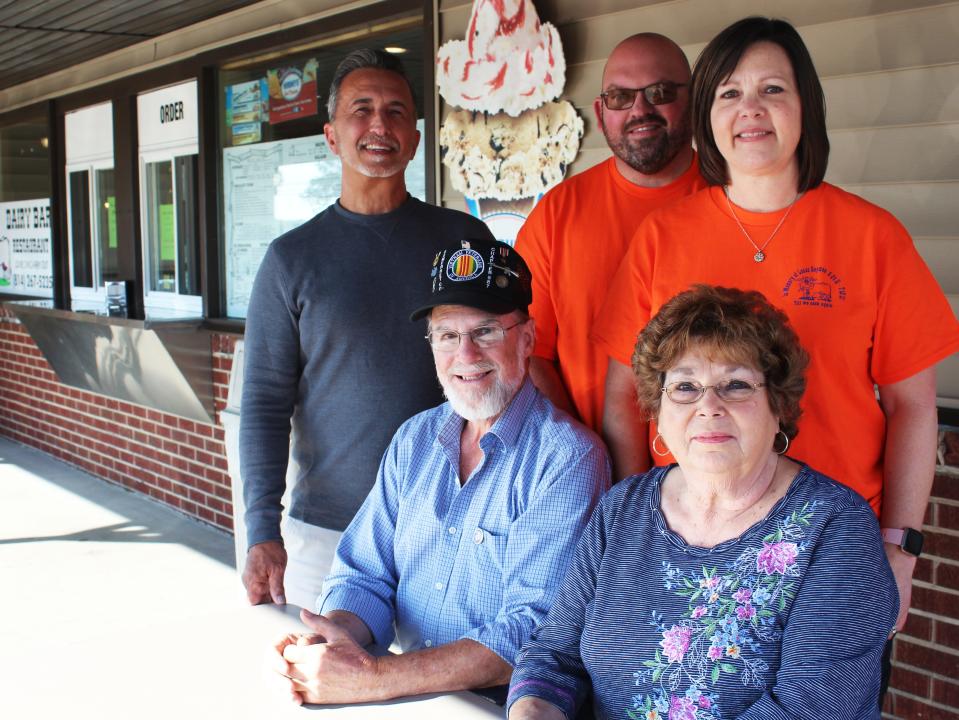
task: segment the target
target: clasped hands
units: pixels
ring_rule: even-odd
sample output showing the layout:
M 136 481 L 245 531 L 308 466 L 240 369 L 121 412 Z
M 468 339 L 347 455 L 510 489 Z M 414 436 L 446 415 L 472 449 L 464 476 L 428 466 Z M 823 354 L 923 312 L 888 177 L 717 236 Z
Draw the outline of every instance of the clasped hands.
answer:
M 270 660 L 270 666 L 278 675 L 295 703 L 337 704 L 377 700 L 382 690 L 380 659 L 367 652 L 346 628 L 326 617 L 302 609 L 300 618 L 313 632 L 287 634 L 276 644 Z

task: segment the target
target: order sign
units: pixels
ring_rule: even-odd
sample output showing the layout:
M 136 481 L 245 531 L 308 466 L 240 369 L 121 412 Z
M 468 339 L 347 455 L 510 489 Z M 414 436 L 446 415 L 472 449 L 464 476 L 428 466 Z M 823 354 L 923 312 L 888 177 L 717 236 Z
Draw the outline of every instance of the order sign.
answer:
M 46 297 L 53 297 L 53 288 L 49 198 L 35 200 L 0 203 L 0 293 Z

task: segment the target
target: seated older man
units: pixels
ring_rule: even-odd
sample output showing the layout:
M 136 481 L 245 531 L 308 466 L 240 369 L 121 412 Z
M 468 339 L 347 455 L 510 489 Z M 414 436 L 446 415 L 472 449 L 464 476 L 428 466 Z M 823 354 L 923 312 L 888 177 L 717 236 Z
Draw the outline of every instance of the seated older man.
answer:
M 599 438 L 551 404 L 528 379 L 529 358 L 534 344 L 534 324 L 526 313 L 531 300 L 531 273 L 522 258 L 507 244 L 475 241 L 457 243 L 436 255 L 431 272 L 432 289 L 429 301 L 410 316 L 413 321 L 428 315 L 428 340 L 448 403 L 415 416 L 400 427 L 383 458 L 373 490 L 342 537 L 314 614 L 304 610 L 301 617 L 314 633 L 286 636 L 278 645 L 277 670 L 288 679 L 295 702 L 344 703 L 381 700 L 414 694 L 496 686 L 508 682 L 518 651 L 548 609 L 591 510 L 609 484 L 609 461 Z M 403 654 L 376 656 L 364 648 L 389 646 L 394 638 Z

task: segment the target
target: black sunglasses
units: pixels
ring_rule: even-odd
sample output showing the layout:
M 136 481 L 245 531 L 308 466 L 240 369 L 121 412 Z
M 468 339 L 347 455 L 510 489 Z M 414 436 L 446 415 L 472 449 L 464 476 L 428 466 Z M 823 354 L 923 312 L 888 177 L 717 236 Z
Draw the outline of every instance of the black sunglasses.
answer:
M 642 93 L 646 101 L 652 105 L 662 105 L 674 102 L 677 98 L 679 88 L 686 86 L 686 83 L 661 82 L 652 84 L 642 88 L 615 88 L 599 93 L 606 108 L 610 110 L 626 110 L 632 108 L 638 94 Z

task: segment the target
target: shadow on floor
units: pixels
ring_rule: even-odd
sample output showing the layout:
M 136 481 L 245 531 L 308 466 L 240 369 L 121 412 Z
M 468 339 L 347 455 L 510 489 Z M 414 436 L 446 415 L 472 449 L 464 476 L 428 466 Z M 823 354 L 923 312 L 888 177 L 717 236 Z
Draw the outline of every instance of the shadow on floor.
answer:
M 144 495 L 95 477 L 81 470 L 68 465 L 34 448 L 18 444 L 4 437 L 0 437 L 0 473 L 4 473 L 3 465 L 22 469 L 26 481 L 16 486 L 18 500 L 35 488 L 40 502 L 42 482 L 48 483 L 122 517 L 122 521 L 67 533 L 15 538 L 0 538 L 0 545 L 34 542 L 66 541 L 85 542 L 173 543 L 182 545 L 231 567 L 235 567 L 234 543 L 230 534 L 190 518 Z

